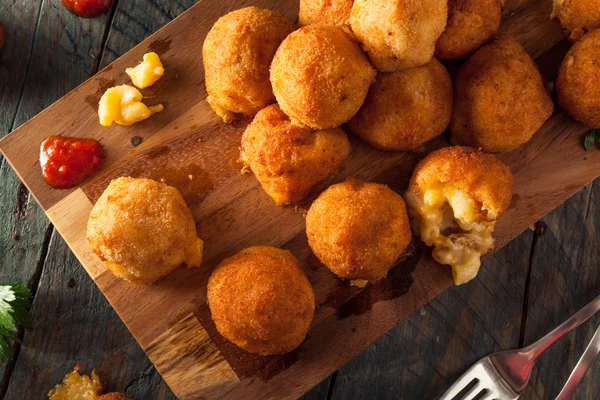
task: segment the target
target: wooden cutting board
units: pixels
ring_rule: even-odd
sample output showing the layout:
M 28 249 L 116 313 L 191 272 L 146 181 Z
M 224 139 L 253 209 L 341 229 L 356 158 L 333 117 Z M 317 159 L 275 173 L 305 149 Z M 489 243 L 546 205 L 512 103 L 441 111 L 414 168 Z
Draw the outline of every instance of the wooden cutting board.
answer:
M 452 283 L 449 268 L 432 262 L 428 250 L 413 242 L 411 254 L 381 282 L 360 290 L 333 276 L 311 253 L 304 232 L 304 216 L 292 207 L 278 207 L 265 193 L 252 175 L 241 175 L 237 160 L 239 141 L 248 120 L 229 126 L 222 124 L 207 105 L 201 51 L 204 37 L 217 18 L 229 11 L 252 4 L 274 10 L 296 20 L 298 3 L 291 0 L 204 0 L 1 141 L 0 149 L 155 365 L 176 395 L 182 399 L 217 398 L 295 398 L 310 389 Z M 84 235 L 89 211 L 110 180 L 123 175 L 161 180 L 180 189 L 196 218 L 198 235 L 205 240 L 205 261 L 200 269 L 180 268 L 152 286 L 136 286 L 116 278 L 90 251 Z M 301 261 L 314 288 L 318 307 L 306 341 L 295 352 L 282 356 L 263 357 L 249 354 L 228 342 L 215 331 L 206 302 L 206 283 L 212 269 L 225 257 L 251 245 L 270 245 L 289 249 Z M 499 221 L 495 235 L 498 249 L 600 174 L 600 150 L 584 151 L 581 140 L 587 129 L 557 111 L 527 145 L 499 157 L 510 166 L 515 178 L 514 196 L 509 210 Z M 157 51 L 164 63 L 167 73 L 156 85 L 143 91 L 149 104 L 164 103 L 165 111 L 131 127 L 100 127 L 96 114 L 98 100 L 107 87 L 128 82 L 124 68 L 136 65 L 147 51 Z M 44 183 L 38 163 L 39 144 L 50 134 L 95 138 L 103 144 L 107 157 L 104 169 L 77 189 L 56 191 Z M 515 35 L 551 80 L 569 46 L 556 22 L 550 20 L 551 2 L 544 0 L 509 0 L 505 9 L 501 31 Z M 383 153 L 351 137 L 353 152 L 338 172 L 319 187 L 319 191 L 349 175 L 386 184 L 400 193 L 405 189 L 414 165 L 431 150 L 448 144 L 446 138 L 437 138 L 418 153 Z M 311 198 L 302 205 L 308 208 Z

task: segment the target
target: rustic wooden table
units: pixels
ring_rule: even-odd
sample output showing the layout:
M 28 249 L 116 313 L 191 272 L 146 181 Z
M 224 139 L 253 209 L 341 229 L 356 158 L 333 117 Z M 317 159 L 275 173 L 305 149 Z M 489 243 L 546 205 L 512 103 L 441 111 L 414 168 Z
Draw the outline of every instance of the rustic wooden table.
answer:
M 476 281 L 464 287 L 453 287 L 417 312 L 307 394 L 306 399 L 357 399 L 376 398 L 435 399 L 474 361 L 489 352 L 526 345 L 553 327 L 600 293 L 600 253 L 598 241 L 600 226 L 600 180 L 596 180 L 497 253 L 486 260 Z M 77 363 L 96 368 L 111 390 L 123 391 L 138 400 L 175 398 L 156 370 L 5 161 L 0 158 L 0 282 L 19 280 L 27 281 L 35 294 L 32 329 L 18 333 L 23 343 L 14 345 L 14 361 L 1 366 L 0 399 L 41 399 Z M 0 20 L 6 28 L 6 42 L 0 54 L 0 136 L 6 135 L 192 5 L 195 0 L 114 0 L 111 12 L 97 19 L 80 19 L 68 13 L 58 0 L 0 0 Z M 599 316 L 564 339 L 543 356 L 533 374 L 525 399 L 549 399 L 556 395 L 600 321 Z M 577 392 L 577 399 L 600 398 L 600 362 L 596 362 Z

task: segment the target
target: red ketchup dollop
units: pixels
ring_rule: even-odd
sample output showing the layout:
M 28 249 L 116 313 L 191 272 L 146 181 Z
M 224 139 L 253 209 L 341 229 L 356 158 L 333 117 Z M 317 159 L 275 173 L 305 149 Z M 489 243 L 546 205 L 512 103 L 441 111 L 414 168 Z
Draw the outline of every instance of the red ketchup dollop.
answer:
M 111 5 L 112 0 L 62 0 L 62 2 L 67 9 L 74 14 L 81 17 L 87 18 L 96 17 L 108 11 Z
M 50 136 L 42 142 L 40 150 L 40 163 L 44 180 L 51 186 L 58 189 L 66 189 L 76 186 L 84 181 L 88 177 L 101 168 L 104 160 L 104 153 L 101 145 L 97 140 L 86 138 L 78 138 L 58 136 Z

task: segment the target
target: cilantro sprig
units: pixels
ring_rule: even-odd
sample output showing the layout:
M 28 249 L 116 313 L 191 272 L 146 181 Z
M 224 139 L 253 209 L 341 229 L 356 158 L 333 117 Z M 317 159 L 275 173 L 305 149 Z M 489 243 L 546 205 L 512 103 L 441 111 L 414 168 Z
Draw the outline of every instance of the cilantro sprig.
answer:
M 591 129 L 586 135 L 584 139 L 584 146 L 586 150 L 587 151 L 591 149 L 597 141 L 600 141 L 600 129 Z
M 23 282 L 17 282 L 6 285 L 0 285 L 0 362 L 3 362 L 12 355 L 12 350 L 8 342 L 9 339 L 17 340 L 16 333 L 20 325 L 21 327 L 29 327 L 29 311 L 31 307 L 31 292 Z

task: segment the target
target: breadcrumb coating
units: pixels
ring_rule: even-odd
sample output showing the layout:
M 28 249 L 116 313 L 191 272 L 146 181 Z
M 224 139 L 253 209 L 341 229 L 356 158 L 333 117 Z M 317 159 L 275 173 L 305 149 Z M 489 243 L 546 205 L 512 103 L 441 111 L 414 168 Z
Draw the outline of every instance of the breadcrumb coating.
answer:
M 260 111 L 245 131 L 241 141 L 240 161 L 244 164 L 244 168 L 253 172 L 267 194 L 273 198 L 277 204 L 290 204 L 299 202 L 306 198 L 311 188 L 334 172 L 350 154 L 350 145 L 346 133 L 340 128 L 313 131 L 293 125 L 276 103 Z
M 202 48 L 206 87 L 208 95 L 207 101 L 216 113 L 227 123 L 233 122 L 240 115 L 253 116 L 261 109 L 275 101 L 269 78 L 269 67 L 279 45 L 286 36 L 293 31 L 294 25 L 290 20 L 274 12 L 252 6 L 230 12 L 218 19 L 207 35 Z
M 375 79 L 376 72 L 369 62 L 368 58 L 348 31 L 336 26 L 317 24 L 303 27 L 289 35 L 282 43 L 273 59 L 270 76 L 273 90 L 282 111 L 289 116 L 293 124 L 318 129 L 327 129 L 340 126 L 354 116 L 363 103 L 369 87 Z
M 514 37 L 502 34 L 477 51 L 460 69 L 454 77 L 454 105 L 450 128 L 453 143 L 480 148 L 488 152 L 511 151 L 528 142 L 553 112 L 553 104 L 537 66 Z
M 583 35 L 596 29 L 600 28 L 600 0 L 554 0 L 553 5 L 553 9 L 551 17 L 559 20 L 561 25 L 565 30 L 570 40 L 574 42 L 580 39 Z
M 263 355 L 284 354 L 298 347 L 305 338 L 314 315 L 315 302 L 313 289 L 296 258 L 288 251 L 266 246 L 255 246 L 243 250 L 221 262 L 212 273 L 208 283 L 208 302 L 217 330 L 227 339 L 249 352 Z
M 377 0 L 355 0 L 351 13 L 350 20 L 351 28 L 369 55 L 372 62 L 378 70 L 388 72 L 422 65 L 428 63 L 434 55 L 436 42 L 444 30 L 446 25 L 448 13 L 447 0 L 391 0 L 382 2 Z
M 378 149 L 394 151 L 409 151 L 416 150 L 426 142 L 443 133 L 449 123 L 452 111 L 452 85 L 450 77 L 446 69 L 435 57 L 428 64 L 399 71 L 379 74 L 370 89 L 363 105 L 357 115 L 348 122 L 350 130 Z
M 416 196 L 421 199 L 427 189 L 439 183 L 444 184 L 452 184 L 458 189 L 465 192 L 480 204 L 482 209 L 486 210 L 485 216 L 489 220 L 495 220 L 509 207 L 512 196 L 513 178 L 508 167 L 493 155 L 470 147 L 458 146 L 451 146 L 440 149 L 429 154 L 418 164 L 413 173 L 408 190 Z
M 558 102 L 561 108 L 578 121 L 593 128 L 600 128 L 600 28 L 584 36 L 571 47 L 562 62 L 556 82 L 556 87 Z
M 500 26 L 502 7 L 503 0 L 448 0 L 448 18 L 446 27 L 436 44 L 435 56 L 442 60 L 460 59 L 468 57 L 484 44 L 496 34 Z
M 326 190 L 313 202 L 306 216 L 306 232 L 309 244 L 315 255 L 335 274 L 342 278 L 353 280 L 364 280 L 373 281 L 382 279 L 404 253 L 411 240 L 411 232 L 406 207 L 402 197 L 385 185 L 361 181 L 353 177 L 343 182 L 333 185 Z
M 341 26 L 349 24 L 350 13 L 354 0 L 300 0 L 299 17 L 299 22 L 300 26 L 304 26 L 317 23 L 337 25 Z
M 201 265 L 203 241 L 196 236 L 196 227 L 192 214 L 178 190 L 165 184 L 148 179 L 122 177 L 111 181 L 90 212 L 87 228 L 87 238 L 93 252 L 119 277 L 134 283 L 151 283 L 172 271 L 184 262 L 189 267 L 197 267 Z

